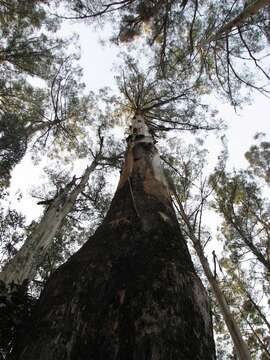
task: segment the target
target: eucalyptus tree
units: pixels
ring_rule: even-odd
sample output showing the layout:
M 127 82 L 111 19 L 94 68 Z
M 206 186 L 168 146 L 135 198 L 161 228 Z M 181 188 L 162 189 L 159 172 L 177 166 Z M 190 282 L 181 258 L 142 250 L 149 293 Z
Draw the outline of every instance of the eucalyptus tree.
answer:
M 186 21 L 191 27 L 188 39 L 185 39 L 186 31 L 178 30 L 177 35 L 183 35 L 185 43 L 179 45 L 177 36 L 172 35 L 170 46 L 168 46 L 168 25 L 162 27 L 164 39 L 156 37 L 153 43 L 159 50 L 157 60 L 161 69 L 156 80 L 151 83 L 137 76 L 127 79 L 124 75 L 121 89 L 128 101 L 126 102 L 128 114 L 135 116 L 130 129 L 126 162 L 121 175 L 119 186 L 107 216 L 101 226 L 87 244 L 65 264 L 52 275 L 39 301 L 33 322 L 36 327 L 32 326 L 30 337 L 26 337 L 14 352 L 14 357 L 46 358 L 49 348 L 51 358 L 60 358 L 66 356 L 73 358 L 83 358 L 90 355 L 101 358 L 123 358 L 132 354 L 133 358 L 153 356 L 178 358 L 180 353 L 185 358 L 213 357 L 210 334 L 201 336 L 208 344 L 199 355 L 192 352 L 187 338 L 180 342 L 183 347 L 180 351 L 176 344 L 170 347 L 166 342 L 168 338 L 161 333 L 163 328 L 168 335 L 170 329 L 167 315 L 162 319 L 160 296 L 155 295 L 153 279 L 161 277 L 163 282 L 168 285 L 168 277 L 163 277 L 161 269 L 166 269 L 163 259 L 159 258 L 160 250 L 168 263 L 177 261 L 160 240 L 162 234 L 173 244 L 174 234 L 168 230 L 168 223 L 174 224 L 171 202 L 167 202 L 164 190 L 167 186 L 163 179 L 158 162 L 154 162 L 156 152 L 150 132 L 156 137 L 163 131 L 174 129 L 194 129 L 207 128 L 208 124 L 197 124 L 183 116 L 181 123 L 177 116 L 189 101 L 188 87 L 182 89 L 176 74 L 183 67 L 185 74 L 198 74 L 196 85 L 204 78 L 204 85 L 209 85 L 203 76 L 205 71 L 213 85 L 220 86 L 225 94 L 235 103 L 235 96 L 239 84 L 244 81 L 248 85 L 262 89 L 243 78 L 238 79 L 231 62 L 232 51 L 229 46 L 231 40 L 225 39 L 225 50 L 217 44 L 205 52 L 206 40 L 213 27 L 212 22 L 209 27 L 198 32 L 197 38 L 193 32 L 198 16 L 198 9 L 194 3 L 182 1 L 182 14 L 187 11 L 187 18 L 195 21 Z M 126 1 L 107 4 L 88 1 L 87 5 L 92 12 L 90 17 L 96 17 L 112 10 L 126 10 L 128 5 L 134 5 L 136 1 Z M 177 237 L 181 240 L 174 250 L 178 260 L 187 265 L 189 256 L 180 232 Z M 125 13 L 128 25 L 121 30 L 120 41 L 131 39 L 135 34 L 123 36 L 130 23 L 135 24 L 133 16 L 129 24 Z M 76 2 L 76 11 L 85 11 L 84 2 Z M 185 294 L 176 291 L 171 298 L 184 298 Z M 177 285 L 177 272 L 181 273 L 177 263 L 173 279 Z M 155 241 L 158 248 L 152 249 L 151 244 L 152 235 L 156 236 Z M 198 325 L 189 323 L 187 327 L 187 332 L 194 330 Z M 151 15 L 141 23 L 148 24 L 156 17 Z M 218 7 L 213 6 L 208 12 L 216 16 Z M 121 233 L 120 246 L 116 239 L 116 232 Z M 49 320 L 45 329 L 41 326 L 45 318 Z M 168 286 L 162 288 L 162 294 L 168 294 Z M 57 316 L 60 321 L 56 324 L 51 320 Z M 182 97 L 185 101 L 182 108 L 179 102 Z M 219 58 L 210 58 L 219 51 Z M 177 319 L 172 320 L 176 329 Z M 164 79 L 164 75 L 170 76 L 170 80 Z M 232 73 L 236 82 L 232 82 L 231 77 Z M 162 227 L 165 223 L 166 228 L 162 233 Z M 150 272 L 149 262 L 153 265 Z M 155 315 L 151 316 L 150 307 Z M 72 326 L 75 322 L 79 329 Z M 136 245 L 130 244 L 130 238 Z M 171 7 L 166 15 L 171 14 Z M 179 319 L 185 315 L 181 312 Z M 88 18 L 87 14 L 80 17 Z M 219 60 L 222 66 L 217 66 Z M 178 333 L 178 342 L 181 337 Z M 155 211 L 152 215 L 150 209 Z M 162 219 L 158 219 L 158 213 Z M 171 339 L 175 339 L 172 333 Z
M 87 158 L 92 154 L 93 161 L 86 168 L 81 177 L 77 178 L 75 175 L 70 181 L 62 183 L 57 182 L 57 191 L 53 196 L 44 200 L 38 202 L 38 204 L 47 206 L 41 219 L 31 232 L 20 249 L 12 259 L 5 265 L 0 274 L 0 278 L 3 282 L 21 284 L 26 280 L 31 281 L 35 278 L 37 271 L 52 244 L 56 234 L 60 233 L 64 221 L 68 214 L 70 214 L 76 205 L 78 199 L 83 191 L 86 197 L 90 197 L 91 192 L 85 193 L 84 191 L 91 175 L 97 167 L 101 169 L 109 164 L 114 164 L 119 155 L 115 152 L 113 158 L 112 154 L 116 151 L 116 146 L 112 147 L 110 143 L 110 148 L 108 148 L 108 138 L 104 143 L 104 138 L 106 131 L 106 125 L 102 124 L 97 128 L 98 140 L 96 145 L 93 145 L 93 150 L 89 146 L 89 139 L 81 139 L 81 143 L 77 144 L 75 152 L 82 157 L 88 149 Z M 81 153 L 84 146 L 84 154 Z M 95 124 L 91 124 L 93 128 Z
M 166 154 L 163 158 L 165 163 L 167 176 L 169 183 L 174 205 L 183 231 L 186 237 L 191 243 L 195 253 L 199 260 L 199 269 L 202 269 L 208 285 L 209 291 L 212 295 L 212 300 L 217 306 L 216 313 L 221 317 L 220 322 L 226 325 L 225 333 L 230 335 L 236 354 L 239 359 L 251 359 L 251 353 L 249 349 L 249 344 L 243 336 L 241 329 L 227 300 L 222 288 L 222 283 L 218 277 L 217 273 L 216 254 L 214 253 L 214 270 L 211 262 L 207 256 L 208 251 L 207 246 L 215 236 L 207 229 L 208 219 L 212 214 L 205 215 L 206 210 L 209 205 L 212 191 L 207 185 L 207 181 L 204 177 L 204 166 L 206 165 L 207 151 L 202 147 L 203 141 L 200 139 L 194 143 L 187 146 L 184 140 L 179 143 L 173 138 L 164 146 L 174 149 L 171 153 Z M 219 354 L 221 348 L 226 348 L 224 341 L 220 341 L 216 345 Z M 216 336 L 220 336 L 220 330 L 214 326 Z M 230 355 L 224 350 L 227 356 Z
M 24 235 L 25 219 L 23 215 L 13 209 L 8 209 L 0 208 L 0 240 L 1 256 L 0 261 L 1 267 L 7 259 L 11 259 L 17 252 L 16 248 L 17 244 L 23 241 Z
M 231 356 L 228 352 L 230 348 L 228 341 L 228 331 L 232 338 L 234 351 L 237 356 L 242 359 L 257 357 L 264 359 L 269 358 L 269 338 L 268 334 L 269 320 L 267 315 L 269 292 L 269 271 L 265 272 L 259 262 L 250 256 L 251 251 L 245 251 L 245 247 L 240 242 L 239 235 L 234 232 L 228 230 L 225 224 L 221 226 L 218 238 L 223 240 L 224 248 L 223 256 L 218 256 L 215 251 L 210 252 L 211 240 L 217 236 L 214 231 L 207 228 L 209 221 L 218 223 L 217 216 L 208 211 L 216 202 L 213 197 L 216 191 L 219 193 L 219 207 L 225 206 L 230 200 L 231 196 L 224 185 L 223 176 L 224 178 L 226 151 L 219 158 L 219 165 L 214 178 L 210 178 L 210 187 L 204 176 L 203 169 L 207 155 L 205 151 L 197 142 L 186 149 L 184 145 L 185 141 L 177 142 L 176 138 L 172 138 L 163 146 L 170 148 L 170 152 L 163 157 L 166 167 L 166 171 L 177 212 L 185 235 L 190 240 L 199 259 L 204 273 L 210 286 L 209 291 L 212 295 L 215 334 L 218 358 L 227 359 Z M 262 202 L 258 191 L 263 184 L 260 179 L 266 180 L 268 151 L 268 142 L 264 140 L 261 134 L 256 136 L 260 141 L 257 145 L 253 145 L 246 154 L 247 158 L 251 160 L 251 165 L 245 173 L 245 181 L 238 185 L 238 195 L 237 199 L 245 202 L 246 213 L 238 214 L 243 223 L 248 224 L 254 230 L 253 243 L 266 254 L 268 253 L 268 238 L 266 232 L 269 227 L 268 205 L 267 201 Z M 241 212 L 241 206 L 238 200 L 234 206 Z M 251 183 L 256 183 L 256 188 L 247 185 L 248 178 Z M 249 196 L 249 202 L 244 196 L 245 192 L 249 193 L 253 200 Z M 232 184 L 231 178 L 227 178 L 228 182 Z M 224 221 L 223 215 L 220 221 Z
M 255 136 L 259 141 L 258 145 L 253 145 L 245 155 L 250 164 L 247 169 L 230 173 L 226 172 L 224 167 L 217 169 L 211 180 L 214 192 L 214 200 L 211 205 L 220 213 L 222 221 L 220 229 L 220 237 L 224 243 L 223 258 L 219 261 L 226 275 L 222 280 L 222 288 L 229 304 L 233 310 L 242 332 L 247 340 L 252 354 L 260 354 L 263 359 L 269 357 L 269 339 L 266 335 L 269 328 L 269 319 L 267 319 L 267 303 L 269 299 L 269 223 L 269 202 L 266 197 L 268 189 L 263 185 L 267 184 L 267 163 L 269 156 L 269 143 L 259 136 Z
M 155 68 L 151 67 L 146 71 L 141 68 L 135 60 L 129 57 L 125 57 L 122 69 L 122 75 L 117 78 L 122 97 L 117 101 L 127 117 L 137 111 L 143 114 L 149 128 L 154 136 L 158 136 L 160 132 L 164 134 L 170 130 L 187 131 L 195 132 L 199 130 L 209 131 L 222 128 L 222 123 L 215 120 L 216 111 L 203 102 L 202 95 L 206 94 L 200 77 L 192 79 L 183 74 L 180 82 L 156 76 Z
M 57 268 L 71 257 L 94 233 L 97 228 L 102 222 L 105 217 L 109 207 L 112 196 L 110 189 L 108 189 L 106 180 L 109 176 L 103 166 L 99 165 L 94 173 L 91 174 L 91 179 L 77 198 L 76 202 L 71 210 L 63 220 L 61 227 L 56 234 L 51 245 L 47 250 L 46 254 L 39 265 L 36 276 L 29 288 L 31 292 L 40 293 L 43 289 L 49 277 Z
M 265 165 L 269 160 L 269 142 L 265 141 L 261 141 L 258 145 L 253 145 L 245 155 L 248 160 L 250 165 L 247 169 L 232 173 L 229 173 L 224 170 L 217 169 L 211 180 L 215 185 L 215 206 L 218 212 L 222 214 L 224 220 L 223 227 L 223 233 L 226 239 L 226 246 L 230 248 L 232 260 L 239 261 L 248 254 L 252 255 L 252 258 L 255 263 L 260 264 L 261 271 L 267 281 L 269 281 L 269 204 L 266 196 L 268 192 L 267 187 L 265 188 L 261 179 L 267 182 L 268 178 L 268 169 Z
M 0 2 L 0 34 L 1 38 L 0 49 L 0 125 L 1 129 L 0 146 L 1 168 L 0 173 L 2 186 L 8 186 L 11 169 L 21 160 L 34 133 L 46 129 L 59 127 L 59 114 L 52 119 L 52 112 L 57 113 L 67 103 L 67 99 L 72 94 L 68 94 L 68 87 L 74 87 L 73 94 L 78 90 L 79 79 L 75 80 L 78 71 L 73 64 L 72 75 L 67 76 L 67 67 L 71 71 L 71 56 L 66 55 L 64 50 L 70 43 L 71 39 L 63 40 L 57 37 L 56 33 L 60 25 L 60 21 L 50 16 L 47 1 L 23 1 L 12 0 Z M 62 97 L 61 102 L 59 96 L 59 88 L 60 76 Z M 53 103 L 53 98 L 57 99 L 57 104 Z M 71 86 L 71 77 L 73 77 L 73 83 Z M 58 87 L 58 94 L 54 91 Z M 65 100 L 61 103 L 64 97 L 66 91 Z
M 0 274 L 0 279 L 7 284 L 13 282 L 17 284 L 22 284 L 26 280 L 30 281 L 34 278 L 40 261 L 46 254 L 56 234 L 60 229 L 64 218 L 70 211 L 75 202 L 78 195 L 81 192 L 89 178 L 90 173 L 93 171 L 96 165 L 96 160 L 94 160 L 92 164 L 86 169 L 84 174 L 78 184 L 76 184 L 76 177 L 64 187 L 54 198 L 49 201 L 46 201 L 47 207 L 41 220 L 19 250 L 11 260 L 5 265 Z
M 222 290 L 238 324 L 241 331 L 247 342 L 252 358 L 256 358 L 265 359 L 269 358 L 269 326 L 268 307 L 265 294 L 260 287 L 257 280 L 257 284 L 252 283 L 247 275 L 246 271 L 242 269 L 234 262 L 230 260 L 226 253 L 224 253 L 224 258 L 220 259 L 220 266 L 222 267 L 223 275 L 220 283 Z M 224 338 L 227 336 L 226 329 L 222 329 L 221 324 L 217 324 L 219 327 L 219 332 L 220 342 L 222 343 Z
M 89 0 L 76 1 L 69 2 L 66 17 L 93 21 L 97 19 L 112 20 L 116 28 L 114 37 L 117 42 L 130 42 L 142 35 L 154 51 L 156 55 L 156 65 L 162 75 L 166 77 L 171 76 L 177 77 L 177 73 L 187 72 L 191 75 L 196 74 L 207 74 L 204 83 L 210 90 L 214 89 L 228 99 L 235 106 L 241 102 L 241 88 L 255 89 L 265 95 L 269 95 L 269 70 L 265 61 L 267 54 L 267 45 L 269 37 L 269 2 L 265 0 L 243 1 L 207 1 L 203 0 L 189 1 L 182 1 L 170 0 L 165 2 L 158 0 L 151 1 L 137 0 L 126 0 L 118 2 L 112 2 Z
M 0 145 L 0 157 L 1 161 L 0 170 L 2 185 L 8 185 L 11 171 L 24 155 L 30 142 L 34 139 L 45 147 L 49 137 L 53 137 L 56 141 L 64 143 L 63 137 L 65 138 L 65 142 L 73 136 L 74 137 L 77 130 L 89 113 L 86 108 L 91 104 L 90 96 L 82 95 L 84 85 L 81 80 L 81 70 L 76 64 L 75 59 L 71 56 L 63 60 L 55 72 L 50 80 L 48 80 L 48 85 L 42 89 L 34 88 L 29 85 L 25 87 L 17 88 L 17 92 L 12 95 L 12 100 L 5 103 L 3 110 L 0 114 L 0 126 L 1 130 Z M 76 115 L 77 123 L 74 120 Z
M 257 133 L 254 138 L 256 140 L 257 144 L 252 145 L 249 150 L 244 154 L 249 164 L 249 174 L 253 177 L 258 178 L 262 178 L 268 186 L 270 182 L 270 142 L 264 140 L 265 134 L 261 133 Z
M 41 292 L 49 276 L 63 263 L 69 259 L 88 239 L 95 231 L 105 217 L 112 197 L 112 190 L 110 184 L 112 175 L 120 170 L 123 158 L 123 148 L 121 143 L 108 133 L 111 131 L 103 126 L 98 129 L 100 142 L 88 150 L 87 159 L 92 152 L 95 160 L 95 169 L 90 173 L 89 180 L 84 187 L 80 186 L 80 193 L 77 186 L 77 193 L 76 200 L 70 208 L 68 212 L 62 216 L 62 223 L 58 228 L 51 244 L 47 249 L 42 258 L 38 257 L 39 265 L 37 268 L 36 275 L 30 288 L 36 292 L 37 288 Z M 50 191 L 39 190 L 38 188 L 33 191 L 33 195 L 40 200 L 37 204 L 48 206 L 52 204 L 52 200 L 55 195 L 55 188 L 58 188 L 58 193 L 63 189 L 70 172 L 59 172 L 54 168 L 45 169 L 54 185 L 54 189 Z M 85 150 L 89 145 L 90 141 L 88 137 L 77 150 L 80 158 L 85 157 Z M 96 155 L 93 149 L 101 145 L 102 142 L 102 153 L 98 156 L 99 151 Z M 31 228 L 33 233 L 35 228 Z
M 224 219 L 223 233 L 227 241 L 227 245 L 230 249 L 232 257 L 237 261 L 245 258 L 248 252 L 255 262 L 259 262 L 262 267 L 262 272 L 265 273 L 265 277 L 269 280 L 270 263 L 269 260 L 269 217 L 268 213 L 269 205 L 261 192 L 260 185 L 253 180 L 250 180 L 247 173 L 243 172 L 237 174 L 217 173 L 219 180 L 215 186 L 216 202 L 216 209 L 223 215 Z
M 244 3 L 244 7 L 240 13 L 240 10 L 236 16 L 230 20 L 227 20 L 223 25 L 219 27 L 215 34 L 212 35 L 210 40 L 217 39 L 225 34 L 230 34 L 233 29 L 242 27 L 243 26 L 249 21 L 252 16 L 256 16 L 257 14 L 260 10 L 264 10 L 266 7 L 266 13 L 269 7 L 269 2 L 266 0 L 256 0 L 254 1 L 249 1 Z M 264 30 L 266 33 L 269 29 L 267 27 L 268 24 L 264 23 Z M 231 12 L 235 11 L 232 6 L 232 8 L 230 9 L 230 13 Z M 266 17 L 264 20 L 266 21 L 270 19 Z
M 119 83 L 123 96 L 115 98 L 117 102 L 110 120 L 115 123 L 122 118 L 129 118 L 131 122 L 127 132 L 127 146 L 117 189 L 106 216 L 96 231 L 78 252 L 52 274 L 42 292 L 31 321 L 29 336 L 20 339 L 14 348 L 12 358 L 59 359 L 65 357 L 72 359 L 82 359 L 86 357 L 107 359 L 159 357 L 161 359 L 188 359 L 215 358 L 210 311 L 206 292 L 196 273 L 184 238 L 180 230 L 173 207 L 166 178 L 162 170 L 160 159 L 155 143 L 162 133 L 171 129 L 204 130 L 217 127 L 204 119 L 195 124 L 195 106 L 191 109 L 189 102 L 200 107 L 189 88 L 186 83 L 177 87 L 162 80 L 158 81 L 142 75 L 135 65 L 130 63 Z M 186 110 L 191 112 L 188 120 L 178 121 Z M 165 113 L 170 113 L 171 123 L 165 120 L 169 118 Z

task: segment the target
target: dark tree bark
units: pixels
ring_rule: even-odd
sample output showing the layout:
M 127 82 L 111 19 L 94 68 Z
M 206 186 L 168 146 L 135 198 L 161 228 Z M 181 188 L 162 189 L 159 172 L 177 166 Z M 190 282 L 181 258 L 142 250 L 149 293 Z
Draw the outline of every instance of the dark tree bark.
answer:
M 195 272 L 187 246 L 179 227 L 160 165 L 159 156 L 150 136 L 143 131 L 133 128 L 134 132 L 130 137 L 124 166 L 117 190 L 106 218 L 103 223 L 84 246 L 52 275 L 39 299 L 28 334 L 18 344 L 11 359 L 30 360 L 147 360 L 206 360 L 215 359 L 211 320 L 206 291 Z

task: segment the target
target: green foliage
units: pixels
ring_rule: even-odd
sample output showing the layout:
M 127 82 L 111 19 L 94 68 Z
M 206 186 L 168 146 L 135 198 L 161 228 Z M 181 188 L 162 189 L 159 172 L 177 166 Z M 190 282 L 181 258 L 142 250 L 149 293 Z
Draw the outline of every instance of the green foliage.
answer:
M 47 6 L 47 1 L 38 1 L 12 0 L 0 2 L 0 83 L 1 87 L 0 98 L 0 116 L 1 136 L 0 140 L 1 164 L 0 175 L 2 186 L 8 186 L 11 169 L 19 162 L 25 153 L 28 143 L 34 133 L 45 128 L 52 129 L 52 121 L 49 116 L 56 108 L 50 109 L 50 97 L 55 96 L 50 90 L 52 80 L 55 76 L 56 70 L 63 61 L 63 47 L 70 43 L 57 38 L 54 34 L 60 24 L 54 19 L 50 18 Z M 49 82 L 46 90 L 46 82 L 41 90 L 34 84 L 38 78 Z M 77 88 L 74 83 L 70 84 L 76 92 Z
M 244 100 L 241 89 L 249 90 L 254 89 L 266 95 L 269 94 L 269 70 L 267 64 L 264 60 L 267 53 L 265 49 L 266 41 L 269 41 L 269 6 L 263 6 L 254 16 L 243 17 L 238 24 L 223 31 L 225 26 L 245 12 L 246 1 L 204 1 L 182 1 L 170 0 L 165 2 L 160 0 L 147 1 L 143 0 L 127 0 L 109 3 L 95 0 L 75 0 L 68 3 L 72 18 L 83 19 L 110 19 L 116 28 L 116 33 L 113 39 L 117 42 L 132 42 L 140 35 L 155 53 L 155 62 L 161 76 L 174 78 L 180 82 L 183 72 L 192 77 L 199 76 L 208 90 L 214 90 L 220 95 L 227 98 L 233 106 L 238 106 Z
M 223 234 L 227 240 L 227 246 L 230 251 L 232 260 L 237 262 L 241 258 L 245 257 L 247 252 L 250 252 L 263 266 L 267 272 L 270 270 L 269 253 L 269 247 L 270 243 L 269 234 L 269 216 L 268 211 L 269 205 L 263 197 L 259 184 L 249 178 L 248 172 L 243 172 L 232 175 L 218 172 L 211 180 L 214 187 L 216 198 L 216 203 L 215 207 L 224 217 L 225 221 L 222 228 Z
M 18 72 L 33 75 L 37 75 L 43 78 L 47 78 L 51 71 L 52 65 L 56 62 L 60 55 L 60 50 L 63 42 L 48 35 L 48 31 L 55 31 L 57 27 L 57 23 L 55 20 L 53 25 L 44 6 L 47 1 L 21 0 L 12 0 L 12 1 L 0 3 L 0 32 L 2 40 L 0 47 L 0 62 L 2 70 L 6 71 L 9 70 L 15 78 Z
M 202 102 L 200 95 L 204 94 L 204 90 L 200 87 L 201 83 L 198 79 L 191 81 L 184 73 L 180 83 L 173 80 L 161 78 L 157 76 L 155 68 L 150 68 L 146 71 L 141 70 L 131 57 L 125 57 L 125 63 L 122 77 L 118 77 L 118 84 L 122 97 L 119 102 L 120 109 L 122 109 L 124 116 L 132 118 L 137 113 L 142 113 L 149 128 L 153 135 L 159 135 L 171 130 L 188 130 L 194 132 L 198 130 L 212 130 L 221 128 L 222 124 L 217 124 L 214 120 L 214 113 L 211 108 Z
M 268 145 L 267 141 L 262 141 L 256 145 L 253 145 L 246 154 L 250 166 L 245 170 L 229 173 L 225 171 L 224 165 L 220 167 L 210 179 L 214 192 L 215 198 L 212 204 L 215 210 L 219 212 L 222 218 L 222 224 L 220 228 L 221 238 L 224 242 L 223 258 L 219 262 L 226 275 L 222 275 L 222 288 L 228 302 L 241 328 L 242 333 L 246 339 L 251 352 L 255 358 L 265 359 L 270 356 L 269 341 L 268 333 L 270 328 L 270 324 L 267 318 L 267 308 L 269 303 L 270 261 L 270 242 L 269 231 L 270 227 L 269 208 L 269 203 L 263 195 L 268 192 L 262 185 L 261 179 L 267 180 L 268 169 L 265 165 L 269 156 Z
M 44 155 L 59 162 L 52 162 L 49 170 L 50 184 L 37 194 L 43 199 L 52 198 L 71 178 L 72 167 L 64 168 L 76 159 L 85 160 L 98 154 L 98 170 L 78 198 L 74 207 L 67 217 L 43 260 L 31 290 L 37 296 L 50 275 L 84 243 L 106 216 L 112 195 L 112 190 L 108 183 L 114 174 L 113 169 L 120 170 L 125 146 L 116 140 L 111 129 L 121 119 L 133 118 L 134 113 L 142 113 L 155 139 L 161 139 L 168 130 L 206 130 L 219 128 L 213 119 L 215 112 L 208 112 L 208 107 L 200 99 L 214 90 L 228 99 L 235 106 L 241 103 L 240 94 L 243 85 L 267 94 L 267 89 L 255 80 L 257 74 L 268 81 L 270 76 L 259 58 L 264 52 L 265 39 L 269 39 L 269 14 L 265 8 L 228 33 L 218 33 L 223 24 L 235 18 L 244 9 L 244 1 L 225 1 L 127 0 L 116 2 L 89 0 L 62 1 L 73 16 L 83 19 L 111 19 L 117 30 L 112 39 L 117 43 L 132 42 L 141 36 L 153 51 L 152 68 L 143 72 L 133 59 L 125 56 L 122 75 L 117 78 L 120 96 L 111 95 L 109 89 L 103 89 L 97 94 L 90 92 L 85 95 L 81 68 L 77 66 L 78 56 L 65 56 L 63 48 L 69 44 L 54 35 L 60 24 L 55 17 L 51 18 L 48 9 L 49 1 L 0 0 L 0 179 L 2 187 L 8 186 L 11 171 L 24 155 L 30 140 L 34 148 L 33 159 L 38 160 Z M 221 284 L 226 297 L 255 357 L 257 352 L 263 360 L 267 355 L 269 339 L 265 332 L 268 326 L 263 315 L 267 306 L 261 305 L 257 290 L 264 301 L 269 294 L 270 240 L 269 235 L 269 205 L 265 199 L 258 178 L 270 182 L 270 142 L 262 141 L 245 153 L 250 166 L 247 170 L 230 174 L 220 167 L 211 178 L 215 196 L 214 208 L 222 217 L 222 238 L 225 244 L 220 266 L 225 270 L 227 278 L 222 279 Z M 202 225 L 202 207 L 208 203 L 209 192 L 203 174 L 206 152 L 198 141 L 184 149 L 178 138 L 171 138 L 162 149 L 168 183 L 179 196 L 203 245 L 207 244 L 211 236 L 208 229 Z M 1 291 L 1 301 L 7 305 L 0 308 L 6 335 L 1 334 L 3 356 L 9 350 L 17 331 L 21 331 L 16 322 L 26 324 L 31 305 L 25 293 L 13 288 L 3 289 Z M 0 217 L 1 252 L 5 260 L 15 255 L 17 246 L 24 238 L 24 218 L 14 210 L 2 211 Z M 233 358 L 226 349 L 230 340 L 214 304 L 215 325 L 219 347 L 219 359 Z M 32 84 L 38 78 L 45 82 L 40 89 Z M 6 304 L 6 295 L 2 296 L 7 291 L 12 293 L 10 299 L 16 299 Z M 29 235 L 36 223 L 32 224 L 25 229 Z M 252 65 L 242 66 L 246 58 Z
M 261 142 L 255 145 L 253 145 L 245 155 L 246 159 L 248 160 L 251 171 L 251 175 L 255 176 L 259 176 L 259 177 L 264 179 L 267 184 L 270 184 L 270 142 L 267 141 L 261 141 L 262 140 L 265 135 L 265 134 L 258 133 L 255 137 L 255 141 L 256 140 Z
M 2 268 L 3 264 L 15 255 L 17 251 L 17 245 L 25 239 L 24 226 L 25 228 L 25 220 L 24 216 L 13 209 L 9 209 L 5 210 L 2 207 L 0 210 L 0 254 L 1 252 L 0 263 Z
M 0 178 L 3 186 L 7 186 L 9 182 L 10 173 L 13 167 L 21 160 L 25 153 L 27 145 L 27 134 L 23 125 L 18 119 L 16 115 L 12 113 L 6 113 L 1 116 L 0 122 L 0 131 L 1 135 L 0 140 Z

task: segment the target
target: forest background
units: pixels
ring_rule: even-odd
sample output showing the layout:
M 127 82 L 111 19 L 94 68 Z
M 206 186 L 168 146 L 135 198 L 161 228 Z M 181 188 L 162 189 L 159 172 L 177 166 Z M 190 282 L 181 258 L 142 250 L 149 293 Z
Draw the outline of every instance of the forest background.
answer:
M 268 102 L 269 84 L 269 5 L 267 1 L 216 1 L 167 1 L 167 9 L 159 2 L 129 1 L 117 3 L 111 2 L 108 8 L 104 2 L 87 1 L 53 2 L 10 1 L 1 3 L 1 126 L 0 152 L 1 160 L 1 263 L 3 267 L 12 259 L 40 223 L 50 204 L 70 184 L 76 188 L 87 166 L 95 159 L 88 182 L 80 192 L 74 203 L 62 220 L 50 244 L 32 267 L 33 278 L 27 292 L 36 299 L 48 277 L 82 245 L 104 218 L 117 183 L 130 122 L 137 110 L 144 111 L 157 142 L 168 178 L 174 183 L 176 207 L 198 271 L 208 287 L 203 271 L 189 240 L 190 230 L 184 214 L 193 225 L 192 231 L 198 236 L 213 273 L 226 297 L 227 302 L 254 359 L 268 359 L 270 354 L 269 319 L 269 271 L 270 265 L 269 194 L 270 158 Z M 209 289 L 212 301 L 218 359 L 235 358 L 235 350 L 213 295 Z M 257 2 L 262 5 L 236 26 L 221 31 L 222 26 Z M 7 316 L 6 322 L 12 330 L 6 335 L 1 334 L 4 346 L 1 350 L 4 359 L 14 331 L 14 318 Z M 182 17 L 182 25 L 177 25 L 178 16 Z M 182 210 L 177 203 L 177 198 L 182 203 Z

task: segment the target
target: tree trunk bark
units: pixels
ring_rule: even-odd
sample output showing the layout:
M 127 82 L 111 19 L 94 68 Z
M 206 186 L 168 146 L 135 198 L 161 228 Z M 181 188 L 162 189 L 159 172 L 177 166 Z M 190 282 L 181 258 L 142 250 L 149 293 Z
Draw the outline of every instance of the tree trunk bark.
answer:
M 128 139 L 128 148 L 125 162 L 116 193 L 103 223 L 85 245 L 51 276 L 39 300 L 33 317 L 29 334 L 17 344 L 12 359 L 33 360 L 156 360 L 215 360 L 215 352 L 212 333 L 212 325 L 206 292 L 194 269 L 188 249 L 179 227 L 160 165 L 159 155 L 146 129 L 142 130 L 139 124 Z M 143 119 L 139 117 L 137 123 L 142 123 Z
M 51 245 L 54 238 L 57 233 L 61 228 L 64 219 L 73 207 L 79 194 L 84 188 L 88 180 L 90 175 L 94 170 L 96 166 L 96 161 L 94 161 L 86 170 L 80 182 L 77 186 L 73 183 L 67 184 L 63 190 L 53 201 L 45 211 L 40 223 L 36 227 L 17 253 L 4 267 L 0 275 L 0 279 L 6 283 L 11 283 L 22 284 L 24 280 L 33 280 L 36 274 L 39 265 L 46 254 L 48 249 Z

